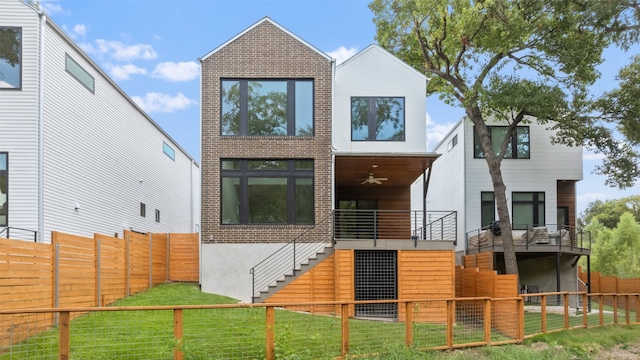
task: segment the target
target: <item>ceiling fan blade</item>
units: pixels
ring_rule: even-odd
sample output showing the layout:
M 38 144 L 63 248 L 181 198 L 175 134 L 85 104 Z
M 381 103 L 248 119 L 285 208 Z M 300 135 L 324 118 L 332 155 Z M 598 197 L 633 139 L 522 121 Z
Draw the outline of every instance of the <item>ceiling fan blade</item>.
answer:
M 369 180 L 367 179 L 365 180 L 360 184 L 365 184 L 369 182 Z
M 389 179 L 387 178 L 375 178 L 375 180 L 383 181 L 387 181 Z
M 377 184 L 382 184 L 382 182 L 377 179 L 374 179 L 370 182 Z

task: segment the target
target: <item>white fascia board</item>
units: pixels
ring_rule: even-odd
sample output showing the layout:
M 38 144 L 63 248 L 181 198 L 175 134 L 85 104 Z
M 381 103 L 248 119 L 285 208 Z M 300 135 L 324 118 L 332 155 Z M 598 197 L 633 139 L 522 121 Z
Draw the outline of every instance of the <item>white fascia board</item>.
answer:
M 371 44 L 365 48 L 346 60 L 336 67 L 337 70 L 348 64 L 353 61 L 359 57 L 363 54 L 374 49 L 376 49 L 385 54 L 401 65 L 420 77 L 425 81 L 427 80 L 427 76 L 405 62 L 400 59 L 396 56 L 380 46 L 376 44 Z

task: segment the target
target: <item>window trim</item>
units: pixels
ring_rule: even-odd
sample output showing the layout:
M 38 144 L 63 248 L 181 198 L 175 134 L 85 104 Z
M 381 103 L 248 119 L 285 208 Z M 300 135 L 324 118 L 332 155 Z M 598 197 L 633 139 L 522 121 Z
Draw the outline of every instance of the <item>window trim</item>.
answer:
M 0 174 L 5 172 L 7 180 L 6 197 L 6 207 L 7 211 L 5 215 L 5 223 L 0 223 L 0 226 L 4 226 L 4 227 L 8 226 L 9 222 L 9 152 L 0 152 L 0 154 L 4 154 L 5 155 L 6 163 L 6 169 L 4 170 L 0 170 Z M 3 205 L 1 204 L 0 204 L 1 207 Z
M 224 82 L 239 82 L 239 105 L 239 134 L 224 134 L 222 121 L 223 115 L 223 92 L 221 90 L 219 100 L 220 110 L 219 118 L 220 122 L 219 130 L 222 137 L 311 137 L 315 136 L 315 79 L 311 78 L 220 78 L 219 89 L 222 90 Z M 248 134 L 248 82 L 252 81 L 261 82 L 265 82 L 269 81 L 274 82 L 286 82 L 287 93 L 286 108 L 287 117 L 286 121 L 287 131 L 287 135 L 258 135 Z M 296 135 L 296 113 L 295 109 L 296 101 L 296 82 L 310 82 L 312 87 L 311 100 L 311 117 L 312 135 Z
M 172 160 L 175 161 L 175 151 L 167 142 L 163 141 L 163 153 Z
M 352 96 L 350 99 L 350 118 L 351 140 L 357 142 L 363 141 L 376 142 L 402 142 L 406 141 L 406 98 L 403 96 Z M 381 140 L 375 139 L 375 133 L 374 133 L 376 125 L 375 108 L 375 99 L 402 99 L 402 112 L 403 134 L 402 139 L 387 139 Z M 368 99 L 368 125 L 367 123 L 368 134 L 366 139 L 354 139 L 353 122 L 353 103 L 354 99 Z
M 88 90 L 93 94 L 95 94 L 95 78 L 75 60 L 67 53 L 65 53 L 65 71 L 68 73 Z M 85 75 L 91 79 L 91 86 L 90 86 L 73 72 L 69 70 L 69 61 L 71 61 L 77 68 L 85 73 Z
M 512 230 L 526 230 L 528 226 L 544 226 L 546 223 L 545 219 L 546 217 L 546 193 L 542 191 L 519 191 L 515 192 L 512 192 L 512 202 L 511 206 L 512 216 Z M 533 223 L 529 224 L 514 224 L 515 214 L 515 204 L 530 204 L 533 209 Z M 532 201 L 515 200 L 514 194 L 532 194 Z M 542 219 L 539 218 L 538 208 L 542 204 Z M 538 200 L 539 194 L 543 194 L 543 200 Z
M 20 41 L 19 42 L 19 55 L 18 53 L 19 61 L 19 78 L 17 87 L 0 87 L 0 90 L 6 90 L 13 91 L 18 90 L 18 91 L 22 90 L 23 81 L 23 43 L 24 43 L 22 27 L 8 26 L 0 26 L 0 30 L 3 29 L 11 29 L 16 30 L 19 34 Z
M 517 126 L 514 132 L 511 136 L 511 154 L 505 153 L 504 159 L 515 159 L 519 160 L 526 159 L 530 159 L 531 155 L 531 135 L 529 126 Z M 527 129 L 529 140 L 526 144 L 528 144 L 529 148 L 528 152 L 526 157 L 518 157 L 518 129 Z M 483 153 L 479 155 L 478 150 L 482 151 L 481 146 L 478 141 L 479 141 L 479 137 L 475 125 L 473 128 L 473 155 L 474 159 L 484 159 L 485 157 Z M 494 128 L 507 128 L 507 126 L 488 126 L 489 136 L 491 137 L 493 133 L 492 130 Z
M 251 158 L 247 159 L 229 158 L 221 158 L 219 163 L 220 165 L 220 204 L 219 223 L 223 226 L 234 226 L 238 225 L 247 226 L 274 226 L 311 225 L 315 224 L 315 159 L 297 159 L 259 159 Z M 249 220 L 249 211 L 248 207 L 249 203 L 248 182 L 249 178 L 286 178 L 287 182 L 287 206 L 286 210 L 287 214 L 287 223 L 251 223 Z M 223 217 L 223 188 L 222 183 L 224 178 L 232 178 L 239 179 L 240 193 L 238 206 L 239 210 L 238 223 L 225 223 Z M 313 190 L 313 202 L 311 218 L 311 222 L 297 222 L 296 217 L 296 206 L 297 200 L 295 196 L 296 188 L 296 179 L 311 179 L 311 186 Z M 248 169 L 248 163 L 252 161 L 287 161 L 287 169 L 269 169 L 265 170 L 257 169 Z M 295 165 L 297 161 L 309 161 L 313 162 L 313 166 L 309 169 L 296 169 Z M 226 161 L 235 161 L 239 162 L 239 167 L 235 169 L 223 169 L 222 163 Z

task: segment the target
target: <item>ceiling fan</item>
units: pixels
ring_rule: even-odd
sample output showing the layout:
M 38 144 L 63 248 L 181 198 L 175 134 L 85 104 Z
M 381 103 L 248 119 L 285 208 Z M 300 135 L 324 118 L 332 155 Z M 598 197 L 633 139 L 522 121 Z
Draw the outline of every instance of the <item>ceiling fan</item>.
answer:
M 373 176 L 373 173 L 370 173 L 368 178 L 364 180 L 361 184 L 382 184 L 382 181 L 386 181 L 389 179 L 387 178 L 378 178 Z

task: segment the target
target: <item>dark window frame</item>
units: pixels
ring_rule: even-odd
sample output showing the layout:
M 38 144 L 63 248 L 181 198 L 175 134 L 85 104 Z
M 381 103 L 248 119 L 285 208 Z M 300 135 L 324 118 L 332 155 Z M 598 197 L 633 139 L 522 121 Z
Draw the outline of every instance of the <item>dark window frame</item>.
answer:
M 311 159 L 248 159 L 224 158 L 220 160 L 220 191 L 221 207 L 219 220 L 221 225 L 248 225 L 252 226 L 279 225 L 285 226 L 294 225 L 313 225 L 315 222 L 315 181 L 314 176 L 315 160 Z M 251 178 L 287 178 L 287 222 L 282 224 L 270 223 L 252 223 L 249 219 L 249 215 L 248 180 Z M 240 192 L 239 203 L 239 218 L 237 223 L 232 223 L 224 222 L 222 210 L 223 206 L 223 189 L 222 182 L 224 178 L 232 178 L 239 179 Z M 312 222 L 297 222 L 296 215 L 296 179 L 311 179 L 311 184 L 313 191 L 312 197 L 314 203 L 311 209 Z M 248 163 L 252 161 L 287 161 L 287 169 L 248 169 Z M 295 169 L 296 161 L 313 161 L 313 166 L 309 169 Z M 235 169 L 223 169 L 222 163 L 226 161 L 231 161 L 238 162 L 239 167 Z
M 22 27 L 8 26 L 0 26 L 0 30 L 6 29 L 11 30 L 16 30 L 19 34 L 19 52 L 18 56 L 19 60 L 18 62 L 19 70 L 19 78 L 17 87 L 0 87 L 0 90 L 18 90 L 18 91 L 22 90 L 23 70 L 23 34 Z
M 160 211 L 161 210 L 157 209 L 155 211 L 155 222 L 160 223 Z
M 531 149 L 530 126 L 518 126 L 515 130 L 511 137 L 510 145 L 511 149 L 511 153 L 508 148 L 505 154 L 504 159 L 530 159 L 531 153 Z M 473 132 L 473 139 L 474 159 L 483 159 L 485 158 L 483 149 L 479 141 L 479 137 L 476 129 L 474 125 Z M 520 143 L 518 140 L 518 130 L 526 129 L 528 140 L 529 141 Z M 519 156 L 518 145 L 524 145 L 525 143 L 528 147 L 528 150 L 526 156 Z M 493 129 L 506 128 L 508 126 L 488 126 L 489 132 L 490 137 L 492 137 Z M 504 139 L 500 139 L 500 143 L 501 141 Z M 493 139 L 492 142 L 493 145 Z
M 495 217 L 496 212 L 495 193 L 492 191 L 482 191 L 481 194 L 481 228 L 488 227 L 491 223 L 491 222 L 496 220 Z M 490 211 L 490 215 L 491 220 L 487 223 L 484 222 L 486 211 Z M 493 199 L 491 200 L 484 200 L 484 195 L 488 195 L 492 195 Z
M 239 82 L 239 128 L 239 134 L 223 134 L 223 115 L 223 93 L 221 90 L 219 102 L 220 106 L 220 135 L 223 137 L 240 137 L 244 136 L 259 137 L 313 137 L 315 134 L 315 80 L 312 78 L 220 78 L 220 88 L 222 91 L 224 82 Z M 265 135 L 260 135 L 248 134 L 248 114 L 249 110 L 248 99 L 248 83 L 252 81 L 261 82 L 287 82 L 287 96 L 286 110 L 287 118 L 287 135 L 281 135 L 273 134 Z M 311 134 L 296 135 L 296 113 L 295 109 L 296 99 L 296 92 L 295 88 L 296 82 L 311 82 L 312 89 L 311 100 L 312 104 L 311 123 Z
M 350 99 L 350 114 L 351 136 L 351 141 L 365 141 L 388 142 L 401 142 L 406 141 L 406 98 L 403 96 L 352 96 Z M 402 99 L 402 124 L 403 130 L 401 139 L 376 139 L 375 129 L 377 124 L 375 107 L 377 99 Z M 367 126 L 368 134 L 366 139 L 354 139 L 354 131 L 353 104 L 355 99 L 368 99 L 368 122 Z
M 84 87 L 88 90 L 93 94 L 95 94 L 95 78 L 83 67 L 67 53 L 65 53 L 65 71 L 69 74 Z M 77 75 L 70 71 L 68 65 L 68 61 L 73 62 L 77 68 L 85 73 L 91 79 L 92 83 L 90 88 L 82 79 L 80 79 Z
M 526 230 L 528 226 L 541 226 L 545 225 L 546 209 L 545 205 L 546 196 L 545 192 L 522 191 L 518 192 L 512 192 L 512 230 Z M 532 223 L 528 224 L 515 224 L 513 220 L 515 217 L 515 205 L 531 205 L 533 212 L 533 216 Z M 515 194 L 532 194 L 532 200 L 515 200 Z M 540 206 L 542 206 L 542 214 L 539 213 Z M 539 196 L 542 193 L 542 198 L 540 201 Z
M 452 150 L 458 143 L 458 134 L 455 134 L 452 139 L 448 142 L 447 146 L 447 150 L 448 152 Z
M 6 169 L 4 170 L 0 170 L 0 175 L 5 175 L 6 177 L 6 184 L 7 182 L 6 189 L 6 206 L 5 223 L 0 223 L 0 226 L 8 226 L 9 220 L 9 152 L 0 152 L 0 154 L 1 154 L 5 155 L 6 161 Z M 4 204 L 0 204 L 1 207 Z
M 140 205 L 140 216 L 142 217 L 146 217 L 146 204 L 141 202 Z

